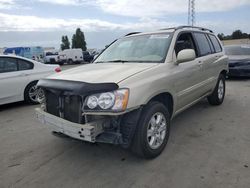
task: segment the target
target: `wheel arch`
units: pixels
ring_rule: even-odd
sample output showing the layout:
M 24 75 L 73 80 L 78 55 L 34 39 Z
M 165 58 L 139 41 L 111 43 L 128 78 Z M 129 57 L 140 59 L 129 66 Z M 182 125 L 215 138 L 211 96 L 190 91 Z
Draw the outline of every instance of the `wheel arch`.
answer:
M 25 98 L 25 93 L 29 85 L 34 84 L 32 83 L 36 83 L 40 80 L 32 80 L 34 81 L 30 81 L 25 87 L 23 91 L 23 98 Z
M 162 92 L 164 93 L 160 93 L 152 97 L 149 101 L 149 102 L 153 101 L 157 101 L 160 102 L 166 106 L 169 112 L 170 116 L 171 117 L 172 117 L 174 109 L 174 99 L 171 93 L 167 92 Z
M 222 75 L 226 78 L 227 72 L 229 71 L 225 70 L 223 70 L 219 73 Z

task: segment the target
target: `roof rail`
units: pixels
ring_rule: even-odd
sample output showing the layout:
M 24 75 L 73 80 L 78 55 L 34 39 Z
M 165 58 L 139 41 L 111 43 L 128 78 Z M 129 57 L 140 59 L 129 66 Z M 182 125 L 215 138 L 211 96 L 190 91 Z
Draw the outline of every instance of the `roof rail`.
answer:
M 214 32 L 212 30 L 201 27 L 193 26 L 187 26 L 183 25 L 185 26 L 181 26 L 169 28 L 161 29 L 162 30 L 167 30 L 172 29 L 177 30 L 187 28 L 191 28 L 198 29 L 204 31 L 208 31 L 212 33 Z
M 141 33 L 142 32 L 131 32 L 127 34 L 124 36 L 128 36 Z
M 192 28 L 199 29 L 203 31 L 208 31 L 212 33 L 213 33 L 213 31 L 209 29 L 201 27 L 193 26 L 180 26 L 176 27 L 176 30 L 186 28 Z

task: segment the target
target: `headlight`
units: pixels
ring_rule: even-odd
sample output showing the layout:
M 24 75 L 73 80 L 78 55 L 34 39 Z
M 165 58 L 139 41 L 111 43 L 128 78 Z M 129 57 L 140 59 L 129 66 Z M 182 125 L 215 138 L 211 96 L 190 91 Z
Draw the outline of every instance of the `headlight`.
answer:
M 92 96 L 88 98 L 87 102 L 87 106 L 91 109 L 93 109 L 97 107 L 98 103 L 98 98 L 96 96 Z
M 97 110 L 104 111 L 122 111 L 126 109 L 128 101 L 129 94 L 129 90 L 127 89 L 121 89 L 117 90 L 110 92 L 101 93 L 92 95 L 87 97 L 85 103 L 85 107 L 84 105 L 83 110 L 92 110 L 99 111 Z
M 102 93 L 99 98 L 98 100 L 98 104 L 101 108 L 106 110 L 107 109 L 108 109 L 113 106 L 113 105 L 115 101 L 115 97 L 113 93 L 109 92 L 107 93 Z

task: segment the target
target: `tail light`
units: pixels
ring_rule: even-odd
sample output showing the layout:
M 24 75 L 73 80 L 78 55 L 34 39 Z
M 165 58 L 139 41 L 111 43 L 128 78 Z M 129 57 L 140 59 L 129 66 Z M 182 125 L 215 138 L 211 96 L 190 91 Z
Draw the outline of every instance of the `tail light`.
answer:
M 55 68 L 55 72 L 61 72 L 61 68 L 60 67 L 56 67 L 58 68 Z

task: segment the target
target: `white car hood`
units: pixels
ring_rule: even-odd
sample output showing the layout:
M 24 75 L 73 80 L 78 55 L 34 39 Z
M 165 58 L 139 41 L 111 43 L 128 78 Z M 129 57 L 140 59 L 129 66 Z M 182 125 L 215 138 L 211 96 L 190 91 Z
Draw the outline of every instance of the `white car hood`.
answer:
M 49 77 L 51 79 L 70 80 L 73 81 L 79 81 L 91 83 L 105 83 L 109 82 L 118 83 L 138 73 L 148 69 L 154 66 L 158 65 L 158 63 L 100 63 L 96 64 L 90 64 L 84 65 L 64 71 L 58 74 L 55 74 Z

